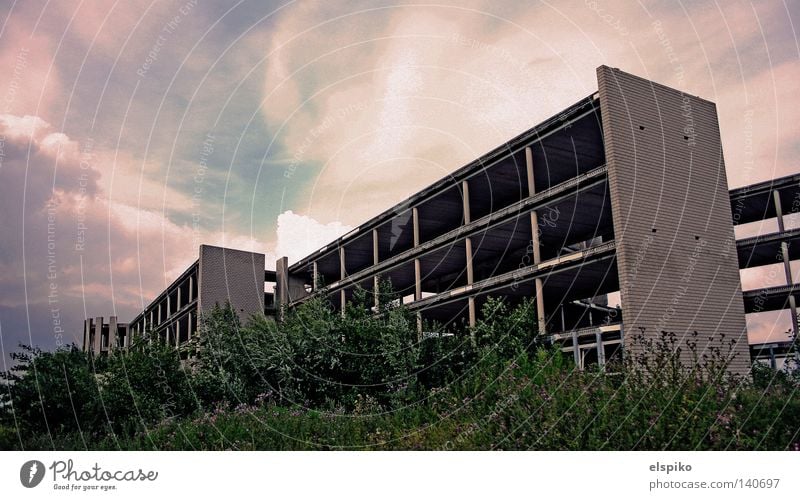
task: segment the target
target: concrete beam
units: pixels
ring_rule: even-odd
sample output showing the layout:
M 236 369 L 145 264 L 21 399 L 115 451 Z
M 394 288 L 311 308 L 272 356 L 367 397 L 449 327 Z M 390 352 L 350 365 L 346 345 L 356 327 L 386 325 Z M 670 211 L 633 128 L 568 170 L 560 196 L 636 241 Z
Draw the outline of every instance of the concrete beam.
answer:
M 493 276 L 477 282 L 471 287 L 467 286 L 451 289 L 425 298 L 409 305 L 412 310 L 423 310 L 427 308 L 457 300 L 479 293 L 486 294 L 507 287 L 512 284 L 525 282 L 539 277 L 548 276 L 608 260 L 615 256 L 616 245 L 615 241 L 609 241 L 566 256 L 559 257 L 545 261 L 538 265 L 534 265 Z
M 330 284 L 329 291 L 333 292 L 342 287 L 365 280 L 378 273 L 386 273 L 420 256 L 440 249 L 468 236 L 478 235 L 484 230 L 512 219 L 532 209 L 547 207 L 592 189 L 598 189 L 606 183 L 607 167 L 601 166 L 578 177 L 565 182 L 499 210 L 463 226 L 411 248 L 399 254 L 381 261 L 379 265 L 359 271 L 348 276 L 346 280 Z

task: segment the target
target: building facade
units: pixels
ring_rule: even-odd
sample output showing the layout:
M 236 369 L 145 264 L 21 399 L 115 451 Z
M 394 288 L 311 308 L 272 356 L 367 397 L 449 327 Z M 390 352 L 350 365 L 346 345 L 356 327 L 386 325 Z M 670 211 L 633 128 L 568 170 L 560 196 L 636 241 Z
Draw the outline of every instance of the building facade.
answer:
M 242 312 L 264 311 L 264 281 L 274 281 L 277 311 L 288 311 L 314 296 L 323 295 L 341 311 L 358 287 L 376 292 L 379 281 L 388 281 L 423 325 L 434 321 L 447 331 L 473 325 L 488 296 L 502 296 L 512 303 L 531 298 L 536 304 L 538 332 L 574 356 L 577 366 L 604 362 L 625 349 L 640 349 L 640 338 L 658 339 L 662 332 L 672 333 L 679 343 L 696 342 L 699 355 L 718 351 L 729 358 L 732 372 L 746 372 L 750 365 L 745 313 L 754 311 L 759 291 L 742 292 L 739 269 L 764 264 L 777 254 L 786 267 L 787 287 L 766 290 L 757 310 L 790 308 L 796 331 L 795 294 L 789 263 L 800 244 L 792 246 L 800 231 L 785 230 L 783 214 L 800 210 L 800 176 L 729 192 L 716 109 L 714 103 L 603 65 L 597 69 L 598 91 L 509 141 L 291 265 L 285 257 L 278 260 L 274 271 L 257 271 L 257 258 L 242 256 L 242 268 L 219 265 L 219 257 L 200 259 L 129 324 L 132 338 L 149 330 L 178 345 L 196 330 L 196 312 L 227 299 Z M 734 225 L 778 217 L 778 233 L 736 241 Z M 233 250 L 215 249 L 217 257 Z
M 270 274 L 265 272 L 265 254 L 207 245 L 200 245 L 198 259 L 151 302 L 129 323 L 119 325 L 116 331 L 125 331 L 124 337 L 113 335 L 114 329 L 104 326 L 102 331 L 110 331 L 97 342 L 97 334 L 90 340 L 84 332 L 84 350 L 97 354 L 105 353 L 116 348 L 126 348 L 138 339 L 147 336 L 149 340 L 158 340 L 178 347 L 188 342 L 197 332 L 199 318 L 215 306 L 229 303 L 242 319 L 269 312 L 272 302 L 272 293 L 265 292 L 265 280 Z M 85 332 L 95 330 L 102 324 L 102 318 L 85 320 Z M 116 324 L 116 317 L 111 317 L 111 325 Z M 113 344 L 113 349 L 104 347 Z

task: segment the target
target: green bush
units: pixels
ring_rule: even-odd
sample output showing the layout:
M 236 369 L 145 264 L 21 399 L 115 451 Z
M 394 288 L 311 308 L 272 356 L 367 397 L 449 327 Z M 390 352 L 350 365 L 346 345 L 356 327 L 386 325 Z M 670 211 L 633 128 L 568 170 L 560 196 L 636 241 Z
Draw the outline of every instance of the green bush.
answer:
M 142 342 L 126 352 L 117 351 L 109 357 L 107 370 L 100 376 L 101 384 L 100 402 L 102 414 L 111 430 L 117 433 L 133 433 L 163 420 L 186 416 L 193 412 L 197 406 L 193 398 L 188 381 L 188 376 L 181 365 L 179 354 L 174 347 L 157 342 Z
M 360 289 L 342 315 L 323 298 L 314 298 L 288 313 L 281 324 L 262 318 L 252 318 L 243 326 L 229 305 L 211 310 L 190 350 L 197 354 L 187 366 L 181 365 L 178 353 L 170 346 L 143 344 L 95 363 L 101 373 L 95 378 L 90 360 L 74 348 L 48 353 L 30 349 L 18 354 L 19 368 L 5 376 L 11 384 L 0 422 L 0 446 L 40 449 L 378 449 L 707 450 L 779 450 L 800 448 L 800 375 L 795 371 L 776 372 L 756 365 L 752 378 L 731 376 L 724 370 L 730 354 L 716 349 L 698 356 L 694 335 L 681 345 L 674 334 L 664 332 L 656 339 L 639 334 L 628 347 L 625 360 L 601 368 L 575 369 L 571 357 L 538 342 L 531 302 L 512 307 L 502 300 L 488 300 L 475 329 L 446 334 L 436 325 L 426 326 L 423 340 L 418 337 L 416 316 L 397 303 L 384 288 L 376 311 L 369 293 Z M 79 419 L 71 415 L 67 401 L 81 401 Z M 101 433 L 89 434 L 76 423 L 90 422 Z M 680 355 L 687 350 L 694 362 L 685 365 Z M 60 424 L 47 433 L 45 420 Z
M 284 322 L 279 325 L 271 322 L 255 322 L 251 326 L 265 342 L 261 343 L 262 355 L 270 378 L 275 382 L 269 386 L 275 389 L 284 401 L 311 406 L 335 407 L 341 403 L 351 408 L 358 395 L 370 395 L 385 404 L 416 387 L 415 371 L 418 353 L 416 321 L 406 308 L 383 305 L 380 314 L 374 314 L 370 309 L 372 297 L 364 290 L 359 289 L 343 314 L 335 312 L 324 298 L 313 298 L 287 314 Z
M 89 429 L 93 429 L 98 422 L 99 410 L 98 386 L 90 359 L 74 345 L 60 348 L 53 352 L 46 352 L 30 346 L 20 345 L 20 351 L 10 354 L 15 365 L 8 371 L 0 373 L 5 385 L 0 395 L 0 425 L 6 428 L 16 429 L 23 441 L 35 438 L 51 441 L 53 435 Z

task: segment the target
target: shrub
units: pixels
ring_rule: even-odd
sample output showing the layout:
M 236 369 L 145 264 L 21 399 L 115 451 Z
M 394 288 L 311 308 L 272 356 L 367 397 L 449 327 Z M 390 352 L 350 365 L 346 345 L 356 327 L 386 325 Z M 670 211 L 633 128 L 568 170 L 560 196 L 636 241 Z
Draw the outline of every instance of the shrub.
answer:
M 18 430 L 23 441 L 33 437 L 45 436 L 49 439 L 53 434 L 91 429 L 96 425 L 98 418 L 98 388 L 89 358 L 74 345 L 60 348 L 53 352 L 45 352 L 35 347 L 20 345 L 20 351 L 10 354 L 15 365 L 8 371 L 0 373 L 0 377 L 4 380 L 3 390 L 0 394 L 0 426 Z
M 143 340 L 126 352 L 116 352 L 109 357 L 107 370 L 99 376 L 102 382 L 101 401 L 103 414 L 111 430 L 115 432 L 132 433 L 162 420 L 189 415 L 196 407 L 187 378 L 187 374 L 182 368 L 178 352 L 171 346 L 157 342 L 149 343 Z

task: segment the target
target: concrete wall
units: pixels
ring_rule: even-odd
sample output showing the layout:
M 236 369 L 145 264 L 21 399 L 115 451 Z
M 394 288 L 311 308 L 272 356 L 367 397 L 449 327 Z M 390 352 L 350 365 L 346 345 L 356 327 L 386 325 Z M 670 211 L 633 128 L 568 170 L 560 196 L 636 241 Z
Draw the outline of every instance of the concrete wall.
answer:
M 630 345 L 631 337 L 645 327 L 647 336 L 656 337 L 660 331 L 676 332 L 678 343 L 688 355 L 685 342 L 697 330 L 701 356 L 714 346 L 728 352 L 728 341 L 735 339 L 733 372 L 748 371 L 749 361 L 747 335 L 727 182 L 715 105 L 710 102 L 602 65 L 597 71 L 618 261 L 626 347 Z
M 251 315 L 264 315 L 264 280 L 265 258 L 263 254 L 206 245 L 201 245 L 200 249 L 198 277 L 199 309 L 200 313 L 209 312 L 215 304 L 224 305 L 226 301 L 230 302 L 242 321 L 246 321 Z

